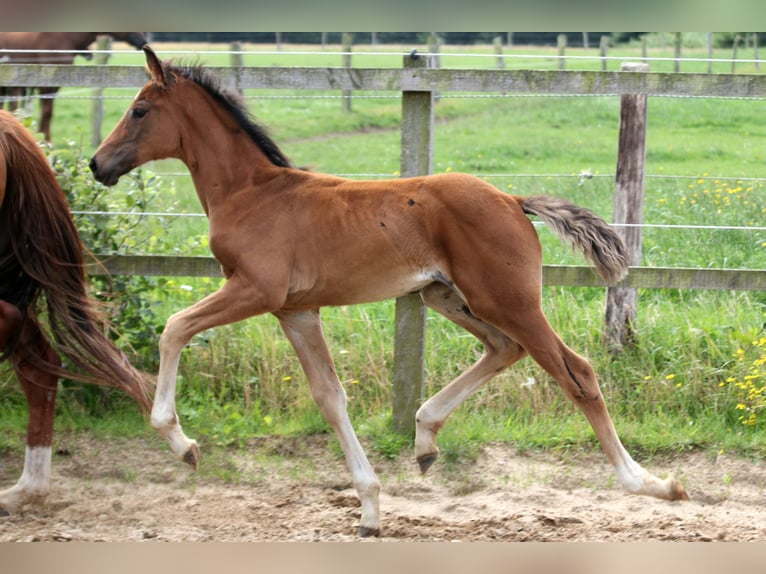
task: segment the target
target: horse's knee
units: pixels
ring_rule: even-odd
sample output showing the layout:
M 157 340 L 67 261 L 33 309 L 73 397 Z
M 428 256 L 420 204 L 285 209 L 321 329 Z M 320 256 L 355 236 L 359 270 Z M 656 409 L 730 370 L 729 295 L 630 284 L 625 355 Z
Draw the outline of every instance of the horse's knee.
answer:
M 188 339 L 184 338 L 181 333 L 181 320 L 174 315 L 169 318 L 160 336 L 158 343 L 158 348 L 161 356 L 167 354 L 173 354 L 180 353 L 181 349 L 188 343 Z
M 0 350 L 5 349 L 9 341 L 13 336 L 15 332 L 19 329 L 22 317 L 21 311 L 14 305 L 5 301 L 0 300 Z
M 45 349 L 42 354 L 43 358 L 47 365 L 51 366 L 57 370 L 61 368 L 63 363 L 61 357 L 46 341 L 45 345 Z M 59 375 L 52 375 L 53 378 L 57 380 Z
M 21 319 L 21 311 L 14 305 L 6 301 L 0 300 L 0 322 L 10 324 L 8 325 L 16 326 Z

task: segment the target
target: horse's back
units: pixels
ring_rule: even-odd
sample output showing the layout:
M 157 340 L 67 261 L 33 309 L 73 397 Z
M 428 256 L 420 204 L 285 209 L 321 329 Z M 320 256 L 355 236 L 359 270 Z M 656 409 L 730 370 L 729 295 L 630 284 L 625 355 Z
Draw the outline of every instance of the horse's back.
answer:
M 0 49 L 14 50 L 35 49 L 40 48 L 42 33 L 36 32 L 0 32 Z M 18 57 L 18 55 L 8 54 L 10 60 Z

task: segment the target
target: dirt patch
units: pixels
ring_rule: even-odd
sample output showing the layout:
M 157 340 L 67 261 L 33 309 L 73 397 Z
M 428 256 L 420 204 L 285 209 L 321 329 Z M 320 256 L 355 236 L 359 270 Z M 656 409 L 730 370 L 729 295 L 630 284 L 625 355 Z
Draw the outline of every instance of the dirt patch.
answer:
M 341 458 L 324 436 L 297 439 L 261 438 L 245 451 L 203 453 L 202 464 L 209 468 L 196 475 L 173 459 L 163 442 L 148 440 L 97 440 L 84 435 L 58 436 L 52 491 L 44 505 L 28 505 L 16 515 L 0 518 L 0 541 L 355 541 L 360 507 Z M 615 484 L 613 472 L 599 452 L 547 453 L 520 453 L 504 443 L 487 446 L 475 463 L 450 466 L 439 460 L 426 476 L 421 476 L 409 452 L 396 461 L 376 460 L 374 464 L 384 487 L 381 495 L 382 535 L 378 540 L 479 541 L 766 541 L 766 468 L 761 463 L 723 455 L 689 454 L 645 464 L 651 471 L 673 473 L 685 483 L 692 501 L 672 503 L 627 495 Z M 8 487 L 17 479 L 22 461 L 18 455 L 0 457 L 0 486 Z

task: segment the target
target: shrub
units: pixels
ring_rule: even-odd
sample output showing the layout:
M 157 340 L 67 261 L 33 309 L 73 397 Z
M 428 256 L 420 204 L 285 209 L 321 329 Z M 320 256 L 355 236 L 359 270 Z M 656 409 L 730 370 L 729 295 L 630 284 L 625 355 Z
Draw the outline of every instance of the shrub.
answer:
M 739 412 L 738 419 L 744 426 L 753 426 L 764 421 L 759 415 L 766 407 L 766 373 L 762 370 L 766 362 L 766 337 L 762 336 L 751 344 L 757 355 L 749 365 L 747 373 L 741 376 L 731 376 L 726 380 L 733 388 L 736 401 L 735 409 Z M 743 349 L 738 349 L 735 355 L 738 363 L 744 362 L 747 354 Z
M 158 177 L 144 170 L 140 170 L 125 176 L 119 188 L 111 190 L 95 181 L 91 174 L 83 149 L 72 142 L 46 149 L 49 161 L 65 194 L 84 245 L 93 254 L 108 254 L 129 251 L 133 254 L 162 249 L 164 220 L 151 218 L 156 228 L 149 227 L 145 214 L 160 191 L 162 183 Z M 104 311 L 115 327 L 113 337 L 118 345 L 125 349 L 135 366 L 144 370 L 155 371 L 158 363 L 158 338 L 163 326 L 155 311 L 158 298 L 154 295 L 167 279 L 139 276 L 91 276 L 89 280 L 92 293 L 104 306 Z M 67 381 L 65 388 L 71 390 L 88 409 L 101 407 L 110 402 L 111 390 L 80 385 Z

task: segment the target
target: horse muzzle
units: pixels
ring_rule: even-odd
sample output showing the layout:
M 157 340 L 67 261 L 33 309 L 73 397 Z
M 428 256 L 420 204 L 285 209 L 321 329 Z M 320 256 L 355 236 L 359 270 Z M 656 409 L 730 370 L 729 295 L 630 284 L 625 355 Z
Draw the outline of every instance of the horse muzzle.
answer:
M 113 186 L 118 182 L 123 172 L 112 170 L 104 169 L 94 154 L 89 163 L 89 167 L 95 179 L 99 182 L 107 186 Z

